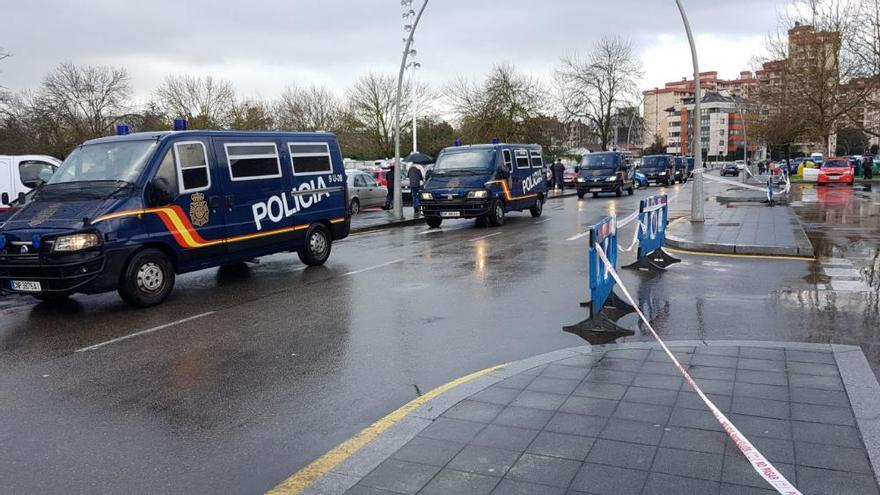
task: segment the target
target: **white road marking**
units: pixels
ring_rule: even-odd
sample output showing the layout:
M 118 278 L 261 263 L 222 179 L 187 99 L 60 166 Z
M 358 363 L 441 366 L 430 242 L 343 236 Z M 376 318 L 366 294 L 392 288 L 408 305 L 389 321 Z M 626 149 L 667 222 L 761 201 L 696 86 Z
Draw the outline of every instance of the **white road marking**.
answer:
M 92 351 L 108 345 L 116 343 L 140 336 L 158 331 L 167 328 L 185 323 L 211 315 L 216 312 L 211 311 L 200 314 L 158 326 L 145 330 L 90 346 L 76 350 L 77 353 Z
M 591 234 L 589 230 L 588 231 L 580 233 L 567 239 L 567 241 L 575 241 L 587 236 Z
M 418 235 L 425 235 L 437 233 L 441 233 L 444 231 L 441 229 L 429 229 L 431 230 L 427 230 L 420 232 L 418 232 Z
M 479 237 L 472 239 L 469 240 L 469 242 L 474 242 L 482 240 L 496 236 L 502 234 L 502 232 L 498 232 L 496 233 L 495 233 Z
M 400 263 L 404 261 L 403 259 L 399 259 L 377 265 L 362 269 L 345 273 L 344 276 L 349 276 L 359 274 L 377 269 L 395 264 Z
M 549 219 L 545 219 L 535 222 L 535 224 L 542 224 L 547 222 L 551 220 Z

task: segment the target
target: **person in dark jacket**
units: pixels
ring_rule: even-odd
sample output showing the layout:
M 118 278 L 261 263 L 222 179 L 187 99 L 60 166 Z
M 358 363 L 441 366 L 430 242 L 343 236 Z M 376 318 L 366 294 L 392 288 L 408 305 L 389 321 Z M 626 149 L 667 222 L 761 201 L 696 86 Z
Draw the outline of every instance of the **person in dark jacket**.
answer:
M 419 215 L 420 211 L 420 192 L 422 184 L 424 178 L 419 167 L 415 165 L 411 165 L 408 172 L 408 176 L 410 188 L 412 195 L 412 202 L 415 215 Z
M 868 180 L 871 180 L 873 176 L 873 156 L 865 156 L 863 159 L 863 177 Z
M 394 186 L 396 178 L 396 168 L 393 163 L 386 173 L 387 189 L 388 189 L 387 196 L 387 209 L 391 209 L 393 206 L 394 192 Z
M 560 191 L 564 192 L 564 177 L 565 167 L 560 158 L 558 158 L 552 167 L 554 178 L 555 186 L 560 189 Z

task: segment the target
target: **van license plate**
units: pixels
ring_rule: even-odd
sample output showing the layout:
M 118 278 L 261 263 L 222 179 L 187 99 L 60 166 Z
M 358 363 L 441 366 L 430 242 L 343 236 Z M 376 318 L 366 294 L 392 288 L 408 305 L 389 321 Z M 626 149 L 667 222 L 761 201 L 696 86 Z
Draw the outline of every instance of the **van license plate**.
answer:
M 461 216 L 461 213 L 457 211 L 448 211 L 446 212 L 442 212 L 440 213 L 441 217 L 448 218 L 457 218 Z
M 592 188 L 588 191 L 591 192 L 602 192 L 602 189 L 600 188 Z
M 24 292 L 41 292 L 42 290 L 40 282 L 32 281 L 16 281 L 11 281 L 11 286 L 12 290 Z

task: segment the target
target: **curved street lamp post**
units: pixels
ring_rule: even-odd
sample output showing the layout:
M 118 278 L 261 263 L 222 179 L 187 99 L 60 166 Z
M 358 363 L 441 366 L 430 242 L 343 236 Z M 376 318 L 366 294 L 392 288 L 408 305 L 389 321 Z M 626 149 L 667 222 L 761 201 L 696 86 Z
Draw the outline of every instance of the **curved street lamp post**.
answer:
M 409 27 L 409 34 L 405 41 L 405 45 L 399 72 L 396 96 L 395 123 L 395 151 L 394 172 L 396 175 L 394 182 L 393 201 L 393 217 L 397 220 L 403 220 L 402 196 L 401 181 L 401 147 L 400 143 L 401 125 L 401 107 L 402 89 L 404 74 L 407 67 L 407 60 L 410 54 L 414 35 L 420 20 L 429 0 L 425 0 L 415 17 L 414 21 Z M 411 0 L 402 0 L 402 5 L 407 6 L 411 4 Z M 410 16 L 413 11 L 411 9 L 405 16 Z
M 696 152 L 694 158 L 694 174 L 691 210 L 691 221 L 696 224 L 705 222 L 704 205 L 701 130 L 702 126 L 701 111 L 701 88 L 698 59 L 693 35 L 686 12 L 681 0 L 676 0 L 687 35 L 691 50 L 695 85 L 694 132 L 697 140 Z

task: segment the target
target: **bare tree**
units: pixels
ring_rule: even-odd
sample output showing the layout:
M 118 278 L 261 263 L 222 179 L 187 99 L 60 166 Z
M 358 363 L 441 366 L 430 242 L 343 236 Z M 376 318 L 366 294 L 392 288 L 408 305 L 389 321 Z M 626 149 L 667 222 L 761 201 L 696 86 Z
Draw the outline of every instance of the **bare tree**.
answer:
M 397 80 L 394 76 L 370 73 L 360 78 L 349 90 L 347 97 L 347 112 L 350 121 L 356 125 L 355 132 L 361 136 L 365 144 L 372 150 L 373 156 L 391 157 L 394 152 L 393 138 L 395 125 L 394 118 L 395 113 Z M 411 89 L 411 84 L 405 82 L 401 104 L 401 116 L 408 115 L 411 111 L 412 94 Z M 429 92 L 426 85 L 417 85 L 416 91 L 420 95 L 418 99 L 423 101 L 429 98 Z
M 264 101 L 258 100 L 247 100 L 236 104 L 231 113 L 231 121 L 229 127 L 236 130 L 247 130 L 251 131 L 264 130 L 269 130 L 274 128 L 274 123 L 273 112 L 270 104 Z
M 278 128 L 301 131 L 324 131 L 337 132 L 341 129 L 344 111 L 343 106 L 338 97 L 328 87 L 311 85 L 307 87 L 288 86 L 274 105 Z
M 169 75 L 154 93 L 155 102 L 167 115 L 178 117 L 184 117 L 189 121 L 192 128 L 200 128 L 205 129 L 228 127 L 232 118 L 236 103 L 236 95 L 233 85 L 225 80 L 215 79 L 211 76 Z
M 587 58 L 582 58 L 575 54 L 563 59 L 561 65 L 557 70 L 560 100 L 560 105 L 566 117 L 570 119 L 586 119 L 597 129 L 603 149 L 607 148 L 612 139 L 615 114 L 627 107 L 632 107 L 638 99 L 638 81 L 644 76 L 641 64 L 634 55 L 632 43 L 628 40 L 617 36 L 603 37 L 596 43 Z
M 71 63 L 63 63 L 45 78 L 33 103 L 42 111 L 52 115 L 57 124 L 71 130 L 77 139 L 81 140 L 106 134 L 126 111 L 131 91 L 128 74 L 125 69 L 100 66 L 77 66 Z
M 469 142 L 487 142 L 494 137 L 509 142 L 539 142 L 543 133 L 541 126 L 542 118 L 547 111 L 547 91 L 541 81 L 533 77 L 517 73 L 512 65 L 501 64 L 494 67 L 484 82 L 480 83 L 463 78 L 452 82 L 445 89 L 444 93 L 447 101 L 453 110 L 458 120 L 461 133 Z

